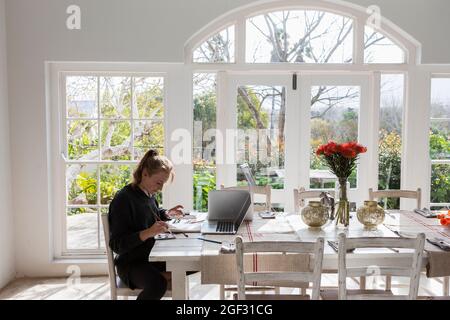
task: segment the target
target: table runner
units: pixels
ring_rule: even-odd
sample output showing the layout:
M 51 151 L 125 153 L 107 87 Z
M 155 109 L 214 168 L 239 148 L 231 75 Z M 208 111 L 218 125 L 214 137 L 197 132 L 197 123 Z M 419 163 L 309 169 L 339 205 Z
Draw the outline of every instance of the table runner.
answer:
M 438 218 L 427 218 L 410 211 L 396 210 L 387 211 L 392 214 L 386 215 L 385 225 L 392 230 L 407 234 L 425 233 L 427 238 L 442 238 L 450 242 L 450 228 L 440 225 Z M 428 262 L 426 267 L 427 273 L 427 277 L 441 277 L 450 276 L 450 252 L 447 252 L 428 242 L 425 243 L 425 250 L 428 256 Z
M 237 272 L 236 257 L 235 253 L 229 254 L 219 252 L 221 245 L 207 242 L 205 242 L 202 253 L 201 264 L 201 284 L 237 284 Z M 298 239 L 292 228 L 283 215 L 278 215 L 276 219 L 262 219 L 256 216 L 252 222 L 245 221 L 241 226 L 238 232 L 245 242 L 260 241 L 296 241 Z M 310 258 L 310 254 L 265 254 L 264 253 L 247 255 L 244 258 L 244 268 L 246 272 L 268 271 L 301 272 L 309 271 Z M 276 283 L 271 282 L 271 286 L 296 287 L 306 287 L 307 284 L 299 282 L 284 282 L 280 281 Z M 206 237 L 213 240 L 224 241 L 230 240 L 230 235 L 207 235 Z M 264 285 L 264 283 L 255 283 L 252 285 Z

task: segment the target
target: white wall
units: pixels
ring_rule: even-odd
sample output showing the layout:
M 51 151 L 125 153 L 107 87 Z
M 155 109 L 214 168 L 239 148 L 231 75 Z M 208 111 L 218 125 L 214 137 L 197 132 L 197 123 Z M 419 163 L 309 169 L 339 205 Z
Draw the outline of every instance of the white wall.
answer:
M 13 235 L 14 228 L 13 223 L 13 214 L 11 196 L 11 178 L 10 173 L 11 169 L 10 156 L 9 110 L 8 110 L 7 87 L 7 68 L 6 53 L 5 10 L 5 0 L 0 0 L 0 205 L 0 288 L 6 285 L 14 276 L 14 264 L 15 266 Z
M 164 0 L 6 0 L 8 42 L 8 68 L 9 100 L 11 119 L 11 140 L 15 221 L 17 259 L 16 264 L 19 275 L 40 276 L 64 273 L 66 264 L 51 264 L 51 220 L 49 205 L 46 135 L 48 130 L 46 118 L 44 61 L 104 61 L 183 62 L 183 45 L 191 35 L 212 20 L 232 9 L 253 2 L 249 0 Z M 381 7 L 383 15 L 397 24 L 423 44 L 423 63 L 450 63 L 450 44 L 447 33 L 450 28 L 450 20 L 447 16 L 450 11 L 450 0 L 351 0 L 351 2 L 365 6 L 377 4 Z M 82 10 L 82 29 L 78 31 L 66 30 L 66 8 L 72 4 L 79 4 Z M 100 270 L 106 271 L 105 266 L 90 270 L 94 273 Z

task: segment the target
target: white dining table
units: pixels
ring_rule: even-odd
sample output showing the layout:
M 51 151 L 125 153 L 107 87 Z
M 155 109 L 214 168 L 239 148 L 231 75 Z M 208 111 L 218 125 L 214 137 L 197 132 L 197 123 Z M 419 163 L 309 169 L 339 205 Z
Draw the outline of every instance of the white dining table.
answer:
M 253 221 L 244 222 L 239 229 L 238 234 L 248 236 L 249 226 L 254 230 L 251 239 L 252 241 L 265 240 L 294 240 L 308 242 L 315 242 L 318 237 L 323 237 L 325 241 L 323 268 L 323 272 L 337 272 L 338 260 L 337 252 L 328 244 L 327 240 L 337 241 L 339 234 L 343 232 L 349 237 L 353 238 L 364 237 L 399 237 L 394 231 L 406 229 L 410 234 L 429 231 L 421 228 L 409 229 L 408 221 L 402 218 L 402 211 L 388 213 L 383 224 L 378 226 L 377 230 L 366 230 L 363 225 L 358 222 L 355 214 L 352 214 L 349 227 L 345 229 L 339 228 L 332 222 L 321 228 L 310 228 L 302 222 L 299 213 L 278 213 L 275 219 L 262 219 L 255 214 Z M 189 296 L 186 273 L 192 271 L 201 271 L 201 258 L 205 255 L 219 255 L 221 245 L 197 239 L 202 235 L 198 233 L 188 233 L 186 238 L 183 234 L 176 234 L 176 239 L 156 241 L 155 245 L 150 254 L 149 261 L 161 261 L 166 263 L 166 270 L 172 273 L 172 299 L 177 300 L 188 300 Z M 381 263 L 395 260 L 396 264 L 410 265 L 410 251 L 403 249 L 360 249 L 357 254 L 347 256 L 349 266 L 357 259 L 359 263 L 369 266 L 375 266 Z M 236 235 L 205 235 L 204 237 L 213 240 L 234 242 Z M 425 251 L 422 265 L 425 269 L 428 259 Z

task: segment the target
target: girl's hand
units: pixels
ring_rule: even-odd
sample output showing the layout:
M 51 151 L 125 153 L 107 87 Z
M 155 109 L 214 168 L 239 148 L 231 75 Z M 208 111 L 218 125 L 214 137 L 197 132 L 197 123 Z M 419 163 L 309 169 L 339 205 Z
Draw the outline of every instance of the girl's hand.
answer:
M 166 213 L 168 217 L 173 219 L 173 218 L 177 219 L 182 218 L 184 214 L 183 213 L 182 209 L 185 208 L 181 205 L 177 205 L 177 206 L 171 209 L 169 209 L 167 213 Z
M 168 231 L 168 224 L 162 221 L 156 221 L 151 227 L 145 230 L 141 231 L 139 235 L 141 240 L 145 241 L 150 238 L 154 237 L 159 234 L 164 233 Z

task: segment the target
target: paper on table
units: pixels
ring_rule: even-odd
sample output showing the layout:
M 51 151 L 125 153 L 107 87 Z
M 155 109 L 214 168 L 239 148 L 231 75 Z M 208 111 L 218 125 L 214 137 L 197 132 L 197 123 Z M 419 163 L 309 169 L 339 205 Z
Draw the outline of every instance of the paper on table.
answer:
M 182 232 L 186 233 L 189 232 L 200 232 L 201 230 L 201 223 L 192 223 L 181 221 L 181 222 L 174 224 L 173 222 L 169 222 L 168 224 L 169 226 L 169 230 L 173 232 L 173 233 Z
M 179 232 L 189 233 L 190 232 L 194 233 L 202 231 L 201 230 L 201 222 L 205 220 L 207 214 L 205 213 L 196 213 L 195 215 L 195 219 L 192 219 L 192 217 L 187 218 L 189 219 L 184 218 L 179 220 L 172 220 L 168 222 L 169 228 L 169 230 L 176 233 Z

